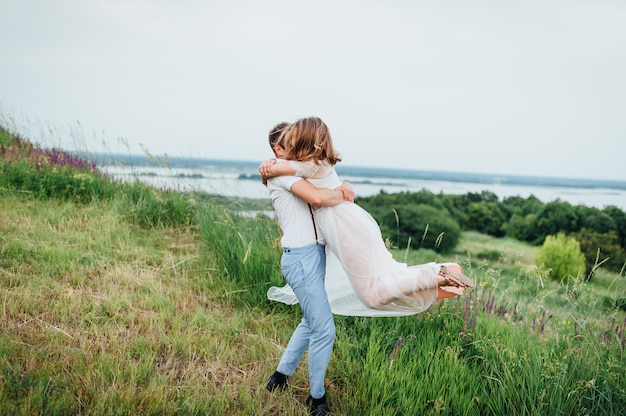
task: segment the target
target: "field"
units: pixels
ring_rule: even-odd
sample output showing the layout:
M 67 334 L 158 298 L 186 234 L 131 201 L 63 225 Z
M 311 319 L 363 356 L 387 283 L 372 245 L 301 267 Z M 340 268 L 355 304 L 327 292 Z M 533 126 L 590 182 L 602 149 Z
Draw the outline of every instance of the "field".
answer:
M 124 205 L 115 199 L 82 204 L 54 198 L 33 200 L 26 192 L 0 192 L 0 290 L 0 413 L 20 415 L 123 415 L 148 414 L 291 415 L 308 414 L 303 402 L 308 394 L 305 363 L 292 378 L 290 391 L 270 394 L 263 388 L 300 316 L 298 308 L 270 303 L 262 298 L 268 285 L 281 283 L 276 251 L 269 245 L 254 248 L 262 258 L 273 257 L 270 273 L 254 263 L 234 274 L 238 250 L 250 254 L 250 241 L 264 245 L 250 219 L 242 219 L 217 206 L 208 205 L 189 226 L 142 227 L 128 220 Z M 458 260 L 479 287 L 461 297 L 444 301 L 421 315 L 401 318 L 364 318 L 336 317 L 338 335 L 327 378 L 330 405 L 335 415 L 495 414 L 621 414 L 626 405 L 625 312 L 612 306 L 615 299 L 626 296 L 625 276 L 598 272 L 591 282 L 574 281 L 564 286 L 545 279 L 545 273 L 532 265 L 534 248 L 514 240 L 496 239 L 475 233 L 465 233 L 455 253 L 445 258 L 427 250 L 393 252 L 396 259 L 409 262 Z
M 277 223 L 266 215 L 237 215 L 244 210 L 267 209 L 267 202 L 161 190 L 143 184 L 119 182 L 100 174 L 94 166 L 63 151 L 41 149 L 0 128 L 0 415 L 305 415 L 308 392 L 306 363 L 291 378 L 289 391 L 269 394 L 264 387 L 301 315 L 298 307 L 269 302 L 265 296 L 269 285 L 282 285 Z M 626 277 L 599 269 L 590 281 L 575 277 L 561 283 L 548 279 L 548 270 L 534 265 L 535 248 L 515 240 L 494 238 L 474 232 L 464 232 L 455 251 L 444 256 L 431 250 L 393 250 L 394 258 L 412 264 L 434 261 L 457 261 L 477 283 L 477 288 L 436 304 L 422 314 L 399 318 L 363 318 L 336 316 L 337 338 L 327 377 L 328 400 L 334 415 L 620 415 L 626 407 Z

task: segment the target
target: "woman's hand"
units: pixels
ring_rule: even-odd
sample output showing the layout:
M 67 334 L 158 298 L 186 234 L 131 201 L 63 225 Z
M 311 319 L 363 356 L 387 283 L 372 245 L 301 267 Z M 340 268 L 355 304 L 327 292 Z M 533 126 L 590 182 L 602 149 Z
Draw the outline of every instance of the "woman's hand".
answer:
M 355 195 L 352 186 L 349 182 L 342 182 L 341 186 L 336 189 L 338 189 L 343 193 L 344 201 L 353 202 L 354 202 L 354 199 Z

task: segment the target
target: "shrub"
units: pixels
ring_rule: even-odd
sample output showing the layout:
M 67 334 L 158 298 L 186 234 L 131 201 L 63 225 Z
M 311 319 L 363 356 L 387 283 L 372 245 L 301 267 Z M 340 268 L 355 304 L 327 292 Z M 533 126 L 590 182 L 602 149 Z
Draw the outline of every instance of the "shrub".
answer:
M 555 236 L 551 235 L 547 236 L 544 243 L 538 250 L 536 258 L 536 263 L 539 267 L 543 265 L 550 269 L 550 277 L 555 280 L 559 281 L 585 274 L 585 259 L 584 255 L 581 251 L 579 242 L 572 237 L 568 237 L 563 233 L 559 233 Z

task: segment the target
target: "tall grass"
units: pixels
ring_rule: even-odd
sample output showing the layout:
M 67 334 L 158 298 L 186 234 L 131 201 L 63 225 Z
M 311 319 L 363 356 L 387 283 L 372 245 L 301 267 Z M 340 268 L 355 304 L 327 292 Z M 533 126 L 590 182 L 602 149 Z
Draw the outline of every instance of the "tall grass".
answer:
M 0 200 L 0 327 L 0 413 L 22 415 L 123 414 L 256 414 L 263 405 L 262 391 L 250 390 L 270 368 L 263 368 L 263 357 L 276 350 L 275 324 L 262 314 L 241 311 L 215 301 L 221 297 L 208 289 L 206 281 L 217 280 L 205 252 L 198 243 L 199 235 L 195 227 L 145 229 L 129 221 L 110 204 L 81 204 L 53 199 L 45 201 L 27 199 L 22 195 L 5 195 Z
M 271 284 L 284 285 L 280 269 L 280 256 L 279 235 L 276 222 L 265 215 L 258 215 L 254 218 L 250 218 L 224 207 L 215 206 L 198 213 L 198 223 L 204 245 L 213 260 L 213 267 L 222 278 L 218 281 L 214 282 L 220 296 L 233 300 L 237 305 L 249 308 L 265 303 L 267 290 Z
M 583 287 L 556 283 L 547 278 L 547 273 L 521 261 L 533 257 L 529 246 L 514 241 L 514 246 L 524 248 L 519 254 L 502 250 L 494 264 L 473 257 L 457 258 L 481 286 L 465 296 L 439 303 L 430 311 L 417 317 L 397 318 L 359 318 L 337 317 L 338 333 L 334 360 L 329 371 L 331 375 L 331 391 L 339 397 L 332 407 L 340 414 L 402 414 L 620 414 L 626 403 L 624 352 L 626 345 L 626 317 L 620 310 L 607 309 L 601 298 L 594 299 L 599 290 L 578 280 Z M 240 306 L 253 307 L 251 300 L 263 305 L 265 287 L 255 280 L 262 266 L 244 272 L 246 260 L 254 251 L 269 251 L 256 258 L 276 258 L 271 239 L 272 233 L 266 222 L 259 228 L 258 220 L 233 217 L 224 210 L 220 217 L 207 217 L 201 228 L 206 245 L 215 245 L 224 275 L 246 295 Z M 619 296 L 625 295 L 623 276 L 616 276 L 621 281 Z M 296 383 L 306 384 L 306 377 L 298 376 Z M 493 251 L 479 251 L 493 256 Z M 250 294 L 258 287 L 257 296 Z M 515 269 L 517 275 L 507 277 Z M 263 241 L 255 246 L 252 241 Z M 586 315 L 592 309 L 595 315 Z
M 343 414 L 365 413 L 386 415 L 431 414 L 620 414 L 625 405 L 624 368 L 624 332 L 626 321 L 611 319 L 599 326 L 574 329 L 545 315 L 528 321 L 503 305 L 494 305 L 493 298 L 487 290 L 479 290 L 466 297 L 441 302 L 428 312 L 414 318 L 386 319 L 339 319 L 342 325 L 337 342 L 335 365 L 331 371 L 341 383 L 336 390 L 355 399 L 340 402 Z M 613 339 L 607 341 L 607 330 Z M 358 368 L 362 368 L 363 375 L 359 377 Z
M 87 169 L 61 168 L 55 161 L 45 168 L 23 158 L 0 159 L 0 414 L 93 415 L 240 415 L 309 414 L 303 403 L 308 393 L 306 363 L 293 375 L 289 392 L 269 394 L 263 389 L 301 315 L 299 308 L 269 303 L 264 296 L 269 285 L 284 283 L 279 269 L 278 230 L 274 220 L 265 216 L 249 217 L 236 213 L 237 208 L 200 194 L 172 193 L 138 184 L 121 184 Z M 463 296 L 439 302 L 422 315 L 398 318 L 336 317 L 337 338 L 327 377 L 330 404 L 334 415 L 484 415 L 520 414 L 535 415 L 574 414 L 620 415 L 626 407 L 626 313 L 615 306 L 626 294 L 625 277 L 598 270 L 592 282 L 557 283 L 547 278 L 547 272 L 533 267 L 534 248 L 518 242 L 465 232 L 454 258 L 441 259 L 433 250 L 393 251 L 396 258 L 410 262 L 457 260 L 480 286 Z M 70 182 L 76 174 L 91 175 L 80 194 L 80 182 Z M 33 178 L 27 182 L 18 182 L 22 174 Z
M 0 127 L 0 192 L 20 192 L 37 199 L 54 198 L 88 204 L 99 201 L 111 202 L 130 219 L 145 227 L 160 226 L 185 226 L 190 224 L 195 213 L 195 203 L 204 197 L 191 194 L 184 194 L 152 188 L 140 182 L 130 183 L 118 181 L 100 173 L 93 162 L 57 149 L 46 149 L 32 144 Z

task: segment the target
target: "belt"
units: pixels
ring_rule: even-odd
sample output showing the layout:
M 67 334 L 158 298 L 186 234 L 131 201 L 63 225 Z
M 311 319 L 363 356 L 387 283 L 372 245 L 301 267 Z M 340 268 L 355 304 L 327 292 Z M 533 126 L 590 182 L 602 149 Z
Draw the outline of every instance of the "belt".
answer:
M 324 245 L 319 243 L 319 242 L 314 243 L 316 244 L 312 244 L 309 246 L 300 247 L 292 248 L 283 248 L 283 252 L 285 253 L 289 253 L 293 250 L 303 249 L 308 247 L 315 246 L 320 246 L 324 247 Z

